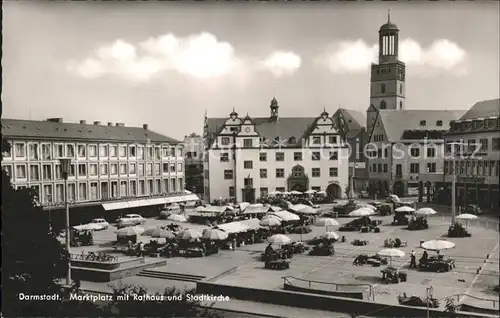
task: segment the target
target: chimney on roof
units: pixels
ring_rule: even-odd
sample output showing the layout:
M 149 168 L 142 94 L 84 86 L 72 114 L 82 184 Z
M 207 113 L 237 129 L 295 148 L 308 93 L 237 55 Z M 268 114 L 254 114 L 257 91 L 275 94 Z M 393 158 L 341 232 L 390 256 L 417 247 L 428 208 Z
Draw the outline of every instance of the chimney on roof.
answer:
M 143 124 L 143 128 L 144 130 L 148 130 L 149 127 L 148 124 Z
M 112 122 L 108 122 L 107 125 L 109 126 L 113 126 L 113 123 Z
M 115 126 L 118 127 L 125 127 L 125 124 L 123 123 L 116 123 Z
M 80 124 L 86 124 L 86 120 L 80 120 Z
M 59 123 L 63 123 L 63 118 L 49 118 L 45 121 L 50 122 Z
M 102 123 L 99 121 L 94 121 L 94 125 L 99 125 Z

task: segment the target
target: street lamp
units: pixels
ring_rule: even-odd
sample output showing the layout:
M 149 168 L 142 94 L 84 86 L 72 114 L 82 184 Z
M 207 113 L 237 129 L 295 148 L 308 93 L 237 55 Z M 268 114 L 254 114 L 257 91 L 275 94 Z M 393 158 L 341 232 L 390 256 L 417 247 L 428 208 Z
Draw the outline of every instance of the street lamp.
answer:
M 69 208 L 68 185 L 68 176 L 70 169 L 71 162 L 71 158 L 59 158 L 61 169 L 62 178 L 64 179 L 64 197 L 66 216 L 66 247 L 69 255 L 70 251 L 70 231 L 69 212 Z M 68 266 L 68 270 L 66 282 L 68 286 L 71 284 L 71 261 L 69 261 Z

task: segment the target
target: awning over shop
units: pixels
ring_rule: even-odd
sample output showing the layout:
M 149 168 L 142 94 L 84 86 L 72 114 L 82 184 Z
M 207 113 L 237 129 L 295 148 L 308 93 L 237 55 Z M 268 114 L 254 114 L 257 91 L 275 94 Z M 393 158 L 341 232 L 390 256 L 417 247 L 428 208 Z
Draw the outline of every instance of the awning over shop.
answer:
M 175 203 L 189 201 L 195 201 L 200 199 L 194 194 L 187 195 L 170 197 L 156 198 L 140 199 L 125 201 L 103 203 L 102 207 L 107 211 L 139 207 L 143 207 L 148 206 Z

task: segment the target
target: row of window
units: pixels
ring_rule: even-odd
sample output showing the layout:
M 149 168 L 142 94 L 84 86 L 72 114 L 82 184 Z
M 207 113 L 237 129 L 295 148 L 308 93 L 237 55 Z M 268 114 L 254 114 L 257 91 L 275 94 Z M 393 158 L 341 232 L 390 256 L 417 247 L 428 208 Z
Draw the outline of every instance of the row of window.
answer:
M 79 158 L 123 158 L 121 159 L 134 158 L 140 160 L 161 160 L 162 158 L 175 157 L 183 158 L 183 148 L 143 146 L 129 145 L 105 145 L 67 144 L 57 143 L 53 144 L 45 143 L 34 143 L 14 142 L 10 151 L 3 153 L 4 159 L 12 159 L 12 155 L 16 158 L 28 158 L 32 160 L 50 160 L 62 157 Z
M 111 164 L 103 163 L 99 164 L 95 163 L 79 163 L 70 165 L 68 173 L 68 177 L 98 177 L 121 176 L 137 175 L 138 176 L 158 176 L 170 173 L 183 172 L 183 163 L 165 163 L 161 164 L 143 163 L 115 163 Z M 11 177 L 16 180 L 25 179 L 30 181 L 51 180 L 62 180 L 62 170 L 60 164 L 51 164 L 15 164 L 15 172 L 12 165 L 3 165 L 2 167 L 7 173 Z
M 452 122 L 451 125 L 450 131 L 457 131 L 476 130 L 481 131 L 479 130 L 489 129 L 497 127 L 500 127 L 500 118 L 488 118 L 486 119 L 477 119 L 472 121 L 456 122 Z
M 234 171 L 230 169 L 226 170 L 224 170 L 224 179 L 227 180 L 233 180 L 234 178 Z M 275 178 L 284 178 L 285 176 L 285 169 L 281 168 L 277 168 L 276 170 L 275 168 Z M 321 177 L 321 169 L 319 168 L 312 168 L 311 171 L 311 176 L 317 178 Z M 338 168 L 334 167 L 330 167 L 329 170 L 329 177 L 338 177 Z M 261 179 L 267 179 L 268 177 L 268 169 L 260 169 L 259 174 Z M 246 179 L 250 179 L 252 178 L 248 178 Z
M 262 187 L 258 190 L 260 190 L 260 197 L 266 197 L 269 193 L 269 188 L 267 187 Z M 235 187 L 231 186 L 230 186 L 228 190 L 229 198 L 234 198 L 235 196 Z M 276 186 L 275 191 L 284 192 L 286 191 L 285 188 L 286 187 L 277 187 Z M 319 186 L 312 186 L 311 189 L 315 191 L 321 191 L 321 187 Z
M 465 141 L 457 141 L 457 144 L 451 145 L 453 144 L 447 144 L 447 152 L 451 152 L 453 146 L 455 153 L 471 153 L 476 151 L 481 152 L 485 152 L 489 150 L 489 138 L 482 138 L 476 141 L 476 139 L 468 139 L 465 145 Z M 491 150 L 496 151 L 500 150 L 500 138 L 496 137 L 497 138 L 492 138 Z M 453 141 L 449 141 L 449 143 L 453 143 Z
M 382 83 L 380 87 L 380 92 L 383 94 L 387 93 L 386 92 L 386 84 Z M 399 94 L 403 95 L 403 84 L 400 84 L 399 89 Z M 378 74 L 378 69 L 377 72 Z
M 500 160 L 455 160 L 455 174 L 461 175 L 476 176 L 500 176 Z M 444 168 L 444 172 L 446 175 L 453 174 L 453 161 L 445 161 Z
M 285 162 L 285 152 L 275 152 L 275 162 Z M 311 152 L 311 160 L 316 161 L 321 161 L 321 152 Z M 294 152 L 293 155 L 294 161 L 303 161 L 303 152 Z M 267 153 L 261 152 L 259 155 L 259 162 L 267 162 L 268 160 Z M 338 160 L 338 151 L 331 151 L 329 154 L 329 160 Z M 220 160 L 222 162 L 229 162 L 229 153 L 221 153 Z M 244 169 L 253 169 L 253 161 L 248 161 L 244 161 Z
M 268 141 L 265 137 L 259 137 L 259 145 L 254 145 L 254 140 L 249 138 L 243 139 L 243 148 L 252 148 L 256 146 L 260 146 Z M 275 137 L 273 141 L 277 143 L 282 143 L 286 142 L 288 144 L 296 144 L 297 140 L 294 136 L 287 139 L 283 140 L 279 137 Z M 312 145 L 323 145 L 322 138 L 324 137 L 318 136 L 312 136 Z M 227 146 L 231 145 L 231 137 L 221 137 L 221 146 Z M 327 136 L 328 144 L 332 145 L 336 145 L 338 140 L 336 136 Z
M 373 163 L 369 168 L 371 173 L 387 173 L 388 171 L 388 164 L 383 164 L 379 163 L 377 164 Z M 437 167 L 436 163 L 427 163 L 426 166 L 426 171 L 424 172 L 431 173 L 436 173 L 437 169 Z M 420 173 L 420 164 L 418 163 L 410 163 L 410 173 L 414 174 L 416 173 Z M 402 171 L 402 165 L 400 164 L 396 164 L 395 169 L 396 167 L 396 176 L 402 176 L 403 172 Z
M 178 179 L 164 179 L 163 182 L 159 179 L 153 180 L 138 180 L 122 181 L 100 182 L 90 182 L 68 183 L 68 201 L 73 202 L 92 201 L 134 196 L 144 196 L 154 194 L 165 194 L 179 191 L 184 188 L 184 181 L 182 177 Z M 40 189 L 41 185 L 32 185 L 29 186 L 37 192 L 39 201 L 44 204 L 49 203 L 64 202 L 64 184 L 47 184 L 43 185 L 43 189 Z
M 381 158 L 379 159 L 384 159 L 389 157 L 389 148 L 383 148 L 385 149 L 372 150 L 368 150 L 367 152 L 367 156 L 372 159 Z M 420 159 L 421 157 L 421 148 L 411 147 L 410 152 L 409 158 L 414 159 Z M 436 148 L 432 147 L 427 147 L 426 151 L 424 152 L 426 156 L 426 158 L 436 158 Z

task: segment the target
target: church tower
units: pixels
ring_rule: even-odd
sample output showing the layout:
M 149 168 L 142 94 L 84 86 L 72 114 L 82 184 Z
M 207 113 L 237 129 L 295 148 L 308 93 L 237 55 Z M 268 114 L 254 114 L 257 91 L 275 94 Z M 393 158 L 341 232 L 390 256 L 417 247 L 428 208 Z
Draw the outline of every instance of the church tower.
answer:
M 372 126 L 377 114 L 377 110 L 403 110 L 406 108 L 405 93 L 405 64 L 398 60 L 399 42 L 399 31 L 396 25 L 391 23 L 389 10 L 387 23 L 381 26 L 379 30 L 379 45 L 378 64 L 372 64 L 371 69 L 370 96 L 370 107 L 367 112 L 367 124 L 368 132 L 371 133 Z
M 279 107 L 278 102 L 274 96 L 272 100 L 271 99 L 270 110 L 270 120 L 273 121 L 277 121 L 278 119 L 278 113 Z

